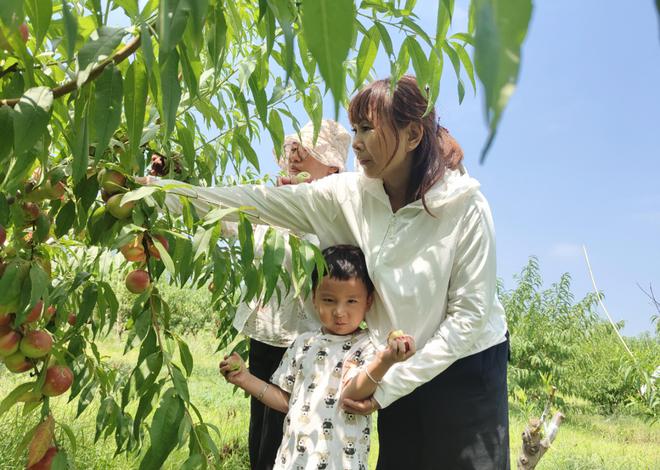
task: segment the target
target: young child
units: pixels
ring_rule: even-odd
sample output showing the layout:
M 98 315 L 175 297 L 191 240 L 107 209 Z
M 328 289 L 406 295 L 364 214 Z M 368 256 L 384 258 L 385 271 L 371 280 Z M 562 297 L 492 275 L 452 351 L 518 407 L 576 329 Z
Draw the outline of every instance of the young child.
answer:
M 414 339 L 407 335 L 393 335 L 386 348 L 377 351 L 368 337 L 368 333 L 359 327 L 372 303 L 374 287 L 368 276 L 364 255 L 359 248 L 347 244 L 326 248 L 323 253 L 327 266 L 326 274 L 319 280 L 317 272 L 313 273 L 313 303 L 322 325 L 320 330 L 301 334 L 287 350 L 280 365 L 268 383 L 250 374 L 238 354 L 226 357 L 220 364 L 220 371 L 229 382 L 238 386 L 270 407 L 286 413 L 283 440 L 278 451 L 274 469 L 367 469 L 372 417 L 347 413 L 340 408 L 341 398 L 361 400 L 371 396 L 389 368 L 396 363 L 407 359 L 415 353 Z

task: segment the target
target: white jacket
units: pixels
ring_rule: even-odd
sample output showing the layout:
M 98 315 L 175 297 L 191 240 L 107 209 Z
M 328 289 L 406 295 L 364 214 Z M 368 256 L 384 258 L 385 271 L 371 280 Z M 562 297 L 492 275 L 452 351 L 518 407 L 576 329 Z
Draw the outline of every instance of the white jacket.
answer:
M 371 278 L 378 294 L 366 318 L 375 344 L 385 344 L 388 333 L 394 329 L 401 329 L 415 338 L 419 350 L 412 358 L 391 368 L 373 396 L 383 408 L 435 377 L 458 359 L 477 353 L 504 341 L 507 328 L 504 311 L 496 295 L 496 265 L 494 231 L 490 210 L 476 180 L 457 171 L 449 171 L 426 195 L 427 205 L 435 217 L 428 214 L 418 200 L 393 213 L 381 180 L 354 173 L 335 174 L 312 183 L 278 187 L 252 186 L 214 187 L 181 187 L 179 182 L 161 180 L 158 185 L 177 184 L 169 193 L 191 196 L 194 205 L 203 210 L 211 205 L 254 207 L 255 220 L 300 232 L 318 234 L 321 248 L 338 244 L 355 244 L 363 250 Z M 170 204 L 178 202 L 175 197 L 167 197 Z

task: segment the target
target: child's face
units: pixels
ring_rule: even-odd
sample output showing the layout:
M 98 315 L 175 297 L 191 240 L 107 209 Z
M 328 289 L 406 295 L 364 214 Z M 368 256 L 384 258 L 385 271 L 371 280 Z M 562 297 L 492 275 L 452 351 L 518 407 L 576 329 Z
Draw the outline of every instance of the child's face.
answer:
M 366 286 L 360 279 L 352 278 L 345 280 L 339 280 L 324 275 L 315 291 L 313 297 L 314 305 L 324 329 L 331 334 L 346 335 L 355 332 L 363 320 L 372 303 L 372 296 L 368 294 Z

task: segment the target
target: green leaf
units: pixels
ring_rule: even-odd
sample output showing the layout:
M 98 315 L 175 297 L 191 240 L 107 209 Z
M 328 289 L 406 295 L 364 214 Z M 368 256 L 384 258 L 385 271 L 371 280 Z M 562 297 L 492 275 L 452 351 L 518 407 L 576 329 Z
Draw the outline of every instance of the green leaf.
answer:
M 85 43 L 78 53 L 79 74 L 77 78 L 78 87 L 86 82 L 92 69 L 98 62 L 110 57 L 112 53 L 117 47 L 126 33 L 124 29 L 102 26 L 97 31 L 98 34 L 96 38 L 92 39 Z
M 158 252 L 165 267 L 172 276 L 175 277 L 177 273 L 172 259 L 169 253 L 158 239 L 154 238 L 153 237 L 152 241 Z
M 138 157 L 139 147 L 143 129 L 145 116 L 147 95 L 147 73 L 144 65 L 140 60 L 136 60 L 129 67 L 126 76 L 124 98 L 124 108 L 127 124 L 127 132 L 129 140 L 129 146 L 128 151 L 123 153 L 122 165 L 126 171 L 132 172 L 132 168 Z
M 339 105 L 345 94 L 345 77 L 346 73 L 344 63 L 352 44 L 355 16 L 355 4 L 353 0 L 302 0 L 302 21 L 304 37 L 311 53 L 318 63 L 320 72 L 333 95 L 335 104 L 335 116 L 338 115 Z
M 13 109 L 8 106 L 0 106 L 0 164 L 3 164 L 4 160 L 11 154 L 14 139 L 13 136 L 13 121 L 12 117 Z
M 463 46 L 453 41 L 452 44 L 459 57 L 462 64 L 469 78 L 474 91 L 476 94 L 476 84 L 475 79 L 474 68 L 471 60 L 467 52 Z
M 208 37 L 207 47 L 210 59 L 216 68 L 223 64 L 226 40 L 227 28 L 226 21 L 222 7 L 222 3 L 219 3 L 214 6 L 211 15 L 211 31 Z
M 357 67 L 355 84 L 356 90 L 364 83 L 372 68 L 378 51 L 380 36 L 376 25 L 369 30 L 368 34 L 364 35 L 359 49 L 356 64 Z
M 258 157 L 256 153 L 245 136 L 239 133 L 234 133 L 234 143 L 237 143 L 241 150 L 244 156 L 245 156 L 249 163 L 253 165 L 257 171 L 260 171 L 259 166 L 259 161 Z
M 14 153 L 16 158 L 20 158 L 26 152 L 32 148 L 46 130 L 52 111 L 53 99 L 53 94 L 49 87 L 37 87 L 29 89 L 20 99 L 19 103 L 15 106 L 13 116 L 14 140 Z
M 25 393 L 33 389 L 35 383 L 24 383 L 19 385 L 3 399 L 0 403 L 0 417 L 10 409 L 13 405 L 17 403 L 19 398 Z
M 75 184 L 85 180 L 89 154 L 89 104 L 91 93 L 91 87 L 86 87 L 80 90 L 76 98 L 75 103 L 73 128 L 72 151 L 73 157 L 72 176 Z
M 247 207 L 235 208 L 217 207 L 206 214 L 203 219 L 203 225 L 206 226 L 214 225 L 228 215 L 243 210 L 247 209 Z
M 417 41 L 412 36 L 408 36 L 407 40 L 408 50 L 412 59 L 413 67 L 418 83 L 422 87 L 428 83 L 429 75 L 428 64 L 425 53 Z
M 276 109 L 271 109 L 268 122 L 268 128 L 273 144 L 273 146 L 279 159 L 283 150 L 284 130 L 282 121 L 280 115 Z
M 252 226 L 247 217 L 242 212 L 240 216 L 238 236 L 241 248 L 241 262 L 245 268 L 250 267 L 254 258 L 254 239 Z
M 191 169 L 194 168 L 196 155 L 195 151 L 193 135 L 196 129 L 188 124 L 188 116 L 186 116 L 186 123 L 187 125 L 177 122 L 177 134 L 179 145 L 181 146 L 186 166 Z
M 34 306 L 42 298 L 46 296 L 50 281 L 48 276 L 40 265 L 36 264 L 32 264 L 30 268 L 30 274 L 29 272 L 31 289 L 29 306 Z
M 168 139 L 175 126 L 178 107 L 181 97 L 181 86 L 178 78 L 179 60 L 179 56 L 177 50 L 173 48 L 164 58 L 162 53 L 160 56 L 160 68 L 162 92 L 161 95 L 164 126 L 164 139 Z
M 267 232 L 264 241 L 264 253 L 262 259 L 262 269 L 264 274 L 265 286 L 264 302 L 268 302 L 276 286 L 283 265 L 285 252 L 285 240 L 281 233 L 271 227 Z
M 87 323 L 88 319 L 90 318 L 95 306 L 97 302 L 98 294 L 98 287 L 94 284 L 88 284 L 83 291 L 81 303 L 78 311 L 77 316 L 76 323 L 81 325 Z
M 39 49 L 48 30 L 51 20 L 53 6 L 52 5 L 52 0 L 26 0 L 27 12 L 35 34 L 36 44 L 36 49 Z
M 451 23 L 452 19 L 454 4 L 454 0 L 442 0 L 442 2 L 438 2 L 438 6 L 436 30 L 436 47 L 439 47 L 440 43 L 445 39 Z
M 127 16 L 134 20 L 139 14 L 139 8 L 137 0 L 114 0 L 114 5 L 123 8 Z
M 483 162 L 496 134 L 498 124 L 507 103 L 515 88 L 518 76 L 522 44 L 526 36 L 532 10 L 532 0 L 475 0 L 475 48 L 474 61 L 477 74 L 485 89 L 485 106 L 489 129 L 489 135 L 482 151 L 480 161 Z
M 453 66 L 457 81 L 459 103 L 462 103 L 465 91 L 463 82 L 461 76 L 460 59 L 456 51 L 454 50 L 449 42 L 445 40 L 442 43 L 442 48 L 450 59 Z
M 198 50 L 203 38 L 203 29 L 208 7 L 208 0 L 189 0 L 190 4 L 191 30 L 196 49 Z
M 397 58 L 393 83 L 395 83 L 406 73 L 409 66 L 410 60 L 410 56 L 408 44 L 409 44 L 409 38 L 407 37 L 403 42 L 399 50 L 399 53 Z
M 94 133 L 96 145 L 96 155 L 101 156 L 105 151 L 112 136 L 120 124 L 122 107 L 123 93 L 122 73 L 113 65 L 109 65 L 95 81 L 95 87 L 94 110 L 92 117 L 92 130 Z
M 66 0 L 62 0 L 62 12 L 64 23 L 64 42 L 66 46 L 66 50 L 68 59 L 72 60 L 74 56 L 75 47 L 78 30 L 78 21 L 76 16 L 71 11 Z
M 161 468 L 168 456 L 177 445 L 178 430 L 185 411 L 184 404 L 177 394 L 174 389 L 169 389 L 164 393 L 159 406 L 154 415 L 150 428 L 150 446 L 146 453 L 144 458 L 140 464 L 140 470 L 157 470 Z
M 2 3 L 2 8 L 0 8 L 0 17 L 7 27 L 11 27 L 16 26 L 22 21 L 25 15 L 23 6 L 24 8 L 23 0 L 4 0 Z
M 0 192 L 0 225 L 5 226 L 8 224 L 10 213 L 9 203 L 5 194 Z
M 284 50 L 284 68 L 286 75 L 285 82 L 288 83 L 288 80 L 293 70 L 294 58 L 295 54 L 293 41 L 294 37 L 293 23 L 294 19 L 290 9 L 290 2 L 287 0 L 266 0 L 270 8 L 280 25 L 284 34 L 285 41 Z
M 190 376 L 193 370 L 193 363 L 194 365 L 193 357 L 187 344 L 183 340 L 179 338 L 177 342 L 182 365 L 186 371 L 187 376 Z
M 172 375 L 171 375 L 173 383 L 178 395 L 186 402 L 189 402 L 190 400 L 188 387 L 186 379 L 180 369 L 176 365 L 172 364 Z
M 135 190 L 127 192 L 123 196 L 121 200 L 121 205 L 125 204 L 132 201 L 137 201 L 151 195 L 156 192 L 160 190 L 160 188 L 156 186 L 142 186 Z
M 378 30 L 380 38 L 387 53 L 389 57 L 394 57 L 394 52 L 392 42 L 389 34 L 384 24 L 378 22 L 377 21 L 375 25 Z
M 61 421 L 57 421 L 57 425 L 63 430 L 67 437 L 71 445 L 71 450 L 74 455 L 77 449 L 77 443 L 74 432 L 69 425 Z
M 57 215 L 56 220 L 55 226 L 54 230 L 55 236 L 59 238 L 66 234 L 73 225 L 75 219 L 76 213 L 76 209 L 74 201 L 69 200 L 60 210 Z
M 160 5 L 159 22 L 160 54 L 165 55 L 170 53 L 177 45 L 181 39 L 185 30 L 187 22 L 191 12 L 190 0 L 161 0 Z

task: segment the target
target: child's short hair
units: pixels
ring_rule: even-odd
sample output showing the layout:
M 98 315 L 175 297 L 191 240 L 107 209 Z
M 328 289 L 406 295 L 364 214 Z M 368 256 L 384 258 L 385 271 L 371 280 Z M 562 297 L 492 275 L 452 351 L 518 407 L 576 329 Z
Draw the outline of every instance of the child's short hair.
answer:
M 322 251 L 327 267 L 324 274 L 332 278 L 340 280 L 348 280 L 354 278 L 361 280 L 367 289 L 368 294 L 372 294 L 374 290 L 374 286 L 369 276 L 364 255 L 360 248 L 352 245 L 335 245 L 327 248 Z M 319 281 L 318 270 L 315 268 L 312 274 L 313 288 L 318 287 Z

